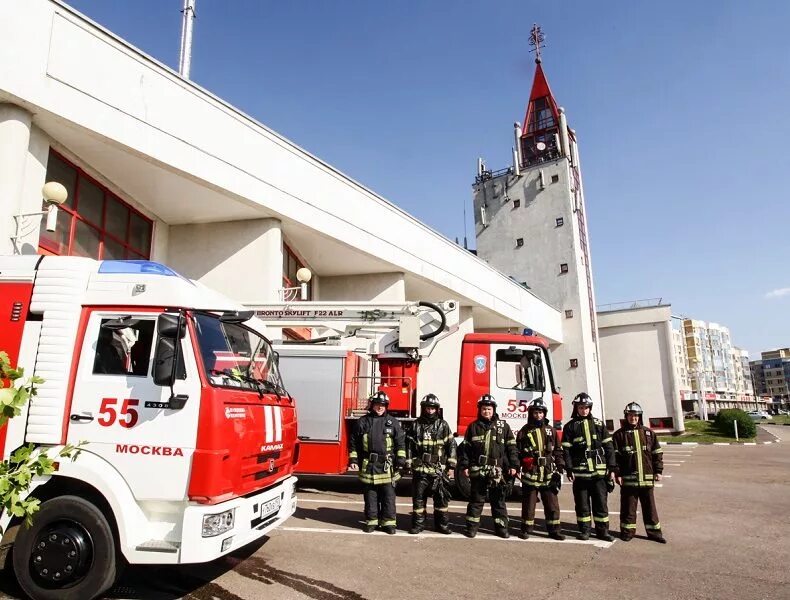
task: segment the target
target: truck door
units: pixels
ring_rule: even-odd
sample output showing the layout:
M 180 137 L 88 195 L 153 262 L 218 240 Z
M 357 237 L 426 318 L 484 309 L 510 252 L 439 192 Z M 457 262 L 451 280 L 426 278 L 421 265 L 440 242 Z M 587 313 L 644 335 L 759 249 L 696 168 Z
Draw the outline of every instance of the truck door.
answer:
M 527 407 L 532 400 L 542 397 L 548 408 L 547 420 L 552 423 L 552 395 L 550 387 L 550 379 L 544 353 L 538 346 L 491 344 L 490 359 L 490 389 L 497 402 L 497 410 L 500 418 L 507 422 L 515 434 L 526 424 L 528 417 Z
M 170 389 L 155 385 L 151 375 L 151 366 L 155 345 L 157 312 L 93 310 L 89 313 L 73 387 L 67 438 L 69 443 L 87 442 L 84 450 L 102 456 L 121 473 L 137 499 L 181 500 L 186 496 L 192 456 L 196 440 L 201 387 L 189 332 L 182 341 L 183 369 L 174 387 L 175 394 L 185 394 L 189 397 L 182 409 L 169 409 Z

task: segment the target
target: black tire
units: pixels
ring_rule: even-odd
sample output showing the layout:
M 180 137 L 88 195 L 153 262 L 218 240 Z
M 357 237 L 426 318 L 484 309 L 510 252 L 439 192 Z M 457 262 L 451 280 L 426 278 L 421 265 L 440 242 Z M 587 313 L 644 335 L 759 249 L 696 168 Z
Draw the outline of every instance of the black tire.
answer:
M 44 502 L 34 516 L 32 527 L 21 527 L 13 548 L 13 563 L 14 573 L 22 589 L 33 600 L 92 600 L 111 587 L 116 579 L 117 570 L 115 542 L 111 527 L 103 514 L 95 505 L 77 496 L 62 496 Z M 47 575 L 43 576 L 42 571 L 47 567 Z

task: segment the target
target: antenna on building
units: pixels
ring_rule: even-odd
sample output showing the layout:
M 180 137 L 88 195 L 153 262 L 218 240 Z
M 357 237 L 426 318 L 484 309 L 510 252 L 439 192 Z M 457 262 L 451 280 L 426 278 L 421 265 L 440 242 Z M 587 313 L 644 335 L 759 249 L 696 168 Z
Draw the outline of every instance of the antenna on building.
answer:
M 192 47 L 193 27 L 195 16 L 195 6 L 196 0 L 185 0 L 182 11 L 182 27 L 181 42 L 179 62 L 179 74 L 187 80 L 190 76 Z
M 538 24 L 534 23 L 530 33 L 529 45 L 534 49 L 529 51 L 536 54 L 535 61 L 537 64 L 541 63 L 541 50 L 544 45 L 545 37 L 540 26 Z

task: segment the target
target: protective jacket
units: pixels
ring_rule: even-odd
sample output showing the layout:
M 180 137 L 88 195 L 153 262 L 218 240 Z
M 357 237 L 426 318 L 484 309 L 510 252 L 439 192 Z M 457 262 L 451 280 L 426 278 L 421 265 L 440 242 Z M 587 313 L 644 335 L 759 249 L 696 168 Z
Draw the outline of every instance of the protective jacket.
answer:
M 521 479 L 524 484 L 535 487 L 545 487 L 549 486 L 552 473 L 556 470 L 562 472 L 565 468 L 564 453 L 561 445 L 557 443 L 556 434 L 546 418 L 537 424 L 532 420 L 522 427 L 517 436 L 517 443 L 518 455 L 521 462 Z
M 459 467 L 463 469 L 469 468 L 469 475 L 473 478 L 488 474 L 491 469 L 497 467 L 506 470 L 510 468 L 517 468 L 518 459 L 515 436 L 507 423 L 499 419 L 495 413 L 491 420 L 486 420 L 479 418 L 468 426 L 465 435 L 465 441 L 459 459 Z
M 591 416 L 583 418 L 574 413 L 573 417 L 563 428 L 562 446 L 564 450 L 565 467 L 568 473 L 572 473 L 574 477 L 593 479 L 605 477 L 608 471 L 612 471 L 615 467 L 614 454 L 611 437 L 601 421 Z
M 622 485 L 637 487 L 654 487 L 654 476 L 663 472 L 663 450 L 660 446 L 657 436 L 652 430 L 640 424 L 635 426 L 627 424 L 612 435 L 616 461 L 615 474 L 623 478 Z
M 415 420 L 413 429 L 407 437 L 407 449 L 412 461 L 412 469 L 415 473 L 428 474 L 435 474 L 437 470 L 441 471 L 446 467 L 454 467 L 457 462 L 457 450 L 456 443 L 449 425 L 446 421 L 437 417 L 432 419 L 424 415 Z
M 399 468 L 404 466 L 406 457 L 404 433 L 398 420 L 387 413 L 380 416 L 371 411 L 358 420 L 351 442 L 349 461 L 359 464 L 359 478 L 363 483 L 375 485 L 390 483 L 400 479 Z

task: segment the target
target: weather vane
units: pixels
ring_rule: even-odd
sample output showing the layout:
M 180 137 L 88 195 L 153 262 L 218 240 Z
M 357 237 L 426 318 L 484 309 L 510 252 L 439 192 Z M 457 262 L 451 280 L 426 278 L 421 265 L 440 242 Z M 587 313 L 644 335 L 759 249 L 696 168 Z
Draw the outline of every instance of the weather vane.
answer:
M 541 50 L 544 44 L 545 37 L 540 26 L 535 23 L 530 32 L 529 44 L 535 48 L 529 52 L 535 52 L 536 55 L 535 60 L 536 64 L 541 62 Z

